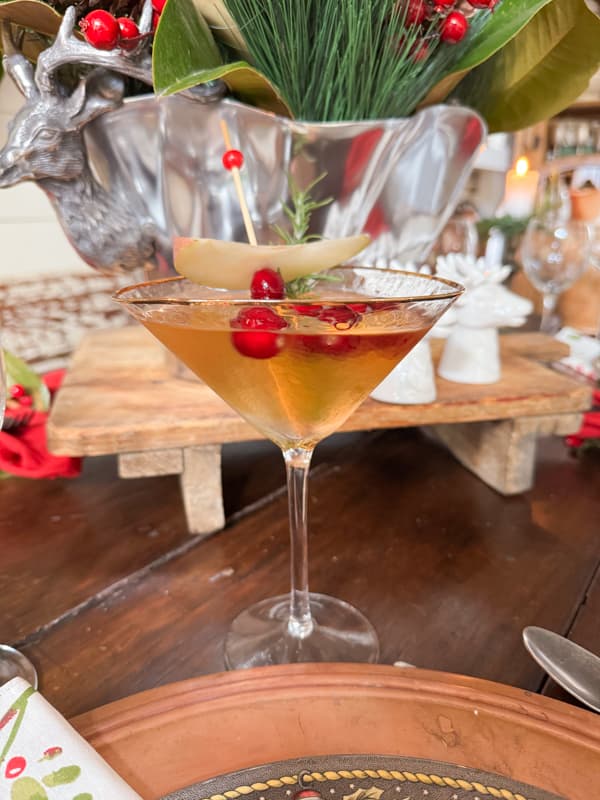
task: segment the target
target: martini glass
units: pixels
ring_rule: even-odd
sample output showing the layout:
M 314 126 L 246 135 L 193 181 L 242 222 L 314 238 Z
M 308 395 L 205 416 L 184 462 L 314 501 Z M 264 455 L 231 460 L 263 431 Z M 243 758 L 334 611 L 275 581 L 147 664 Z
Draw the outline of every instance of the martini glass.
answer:
M 339 428 L 352 412 L 415 345 L 463 290 L 459 285 L 446 280 L 404 272 L 361 268 L 336 268 L 328 273 L 330 280 L 318 283 L 315 291 L 299 299 L 253 301 L 246 292 L 206 288 L 180 278 L 144 283 L 121 290 L 115 297 L 139 321 L 249 423 L 281 448 L 286 465 L 289 503 L 291 586 L 289 595 L 266 599 L 241 612 L 232 624 L 225 643 L 225 662 L 229 669 L 295 662 L 376 662 L 379 650 L 376 632 L 362 613 L 345 601 L 308 591 L 307 477 L 315 444 Z

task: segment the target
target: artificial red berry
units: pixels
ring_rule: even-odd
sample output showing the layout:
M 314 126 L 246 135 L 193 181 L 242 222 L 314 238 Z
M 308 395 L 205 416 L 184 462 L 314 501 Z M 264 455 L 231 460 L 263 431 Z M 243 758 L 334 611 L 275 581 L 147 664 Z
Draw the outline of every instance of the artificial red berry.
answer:
M 9 389 L 9 393 L 11 398 L 15 399 L 19 399 L 27 395 L 25 388 L 20 384 L 13 384 Z
M 283 345 L 282 338 L 276 331 L 286 327 L 288 323 L 269 308 L 258 307 L 242 310 L 231 323 L 232 328 L 242 328 L 243 330 L 234 331 L 231 336 L 233 345 L 239 353 L 245 356 L 258 359 L 264 359 L 271 358 L 279 353 Z
M 250 291 L 252 299 L 265 299 L 274 300 L 283 299 L 285 295 L 285 283 L 280 272 L 269 268 L 262 268 L 254 273 L 252 278 Z
M 411 49 L 410 54 L 411 59 L 416 63 L 419 63 L 427 59 L 429 55 L 429 47 L 428 42 L 424 41 L 415 43 Z
M 333 306 L 329 307 L 325 306 L 319 314 L 318 319 L 333 325 L 336 329 L 347 330 L 357 323 L 359 319 L 359 314 L 348 306 Z
M 33 401 L 32 397 L 28 395 L 23 395 L 19 400 L 19 404 L 22 406 L 29 407 L 33 405 Z
M 155 12 L 159 15 L 161 14 L 163 10 L 166 3 L 166 0 L 152 0 L 152 7 Z
M 20 756 L 13 756 L 8 762 L 5 769 L 5 777 L 8 779 L 13 779 L 19 776 L 25 770 L 26 766 L 26 761 L 24 757 Z
M 222 159 L 223 166 L 228 170 L 231 170 L 235 168 L 239 169 L 243 166 L 244 160 L 243 154 L 238 150 L 232 149 L 226 151 L 223 156 Z
M 137 45 L 140 34 L 139 28 L 134 20 L 128 17 L 118 17 L 117 21 L 120 31 L 120 46 L 126 50 L 131 50 Z
M 442 23 L 440 37 L 445 43 L 455 44 L 461 41 L 465 36 L 469 28 L 469 24 L 466 18 L 461 12 L 453 11 L 446 17 Z
M 493 9 L 499 0 L 468 0 L 469 4 L 474 8 L 481 9 L 486 8 Z
M 405 23 L 410 26 L 418 25 L 424 22 L 427 16 L 427 8 L 425 0 L 407 0 L 405 5 L 404 18 Z
M 152 32 L 155 32 L 157 27 L 160 20 L 160 15 L 157 11 L 153 11 L 152 20 Z
M 97 49 L 106 50 L 113 50 L 118 43 L 120 36 L 120 30 L 119 25 L 115 17 L 108 12 L 102 9 L 96 9 L 85 16 L 79 23 L 81 29 L 87 42 Z
M 436 0 L 435 4 L 435 8 L 438 13 L 450 7 L 454 7 L 456 4 L 456 0 Z

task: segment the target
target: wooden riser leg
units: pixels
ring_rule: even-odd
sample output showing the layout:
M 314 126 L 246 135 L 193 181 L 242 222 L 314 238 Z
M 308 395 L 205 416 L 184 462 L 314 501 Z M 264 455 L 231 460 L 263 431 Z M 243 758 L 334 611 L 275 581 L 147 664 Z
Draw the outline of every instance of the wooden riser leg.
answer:
M 527 491 L 533 486 L 537 437 L 549 435 L 565 435 L 577 431 L 581 422 L 581 414 L 562 414 L 552 416 L 526 417 L 508 420 L 437 425 L 429 429 L 437 439 L 441 440 L 461 463 L 492 488 L 504 495 L 512 495 Z
M 207 535 L 224 527 L 225 521 L 222 493 L 221 474 L 221 447 L 218 445 L 122 454 L 118 458 L 120 478 L 150 477 L 175 474 L 179 475 L 189 534 Z

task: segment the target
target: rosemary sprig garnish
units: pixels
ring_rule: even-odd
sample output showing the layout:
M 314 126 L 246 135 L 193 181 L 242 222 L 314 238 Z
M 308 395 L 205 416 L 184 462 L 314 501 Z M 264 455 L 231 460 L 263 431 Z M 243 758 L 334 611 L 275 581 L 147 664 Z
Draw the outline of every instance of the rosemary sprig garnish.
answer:
M 314 273 L 291 280 L 285 283 L 286 297 L 293 299 L 301 297 L 309 293 L 315 286 L 318 282 L 328 282 L 333 283 L 342 280 L 339 276 L 330 275 L 326 273 Z
M 311 197 L 311 193 L 315 186 L 326 177 L 327 173 L 323 172 L 304 189 L 300 188 L 291 176 L 289 182 L 291 198 L 291 205 L 283 204 L 283 212 L 290 221 L 292 228 L 290 233 L 278 225 L 274 225 L 273 229 L 287 245 L 302 244 L 322 238 L 316 234 L 308 234 L 311 216 L 314 211 L 327 205 L 333 201 L 332 197 L 317 201 Z

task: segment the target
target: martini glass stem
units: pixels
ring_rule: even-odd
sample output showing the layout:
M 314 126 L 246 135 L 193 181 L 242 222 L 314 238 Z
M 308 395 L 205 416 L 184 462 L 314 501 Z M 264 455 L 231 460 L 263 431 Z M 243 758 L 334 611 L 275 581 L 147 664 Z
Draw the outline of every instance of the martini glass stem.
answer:
M 288 623 L 288 631 L 291 636 L 302 639 L 310 635 L 314 626 L 311 614 L 308 581 L 308 475 L 313 449 L 292 448 L 283 451 L 286 466 L 289 510 L 291 578 L 290 605 L 290 617 Z

